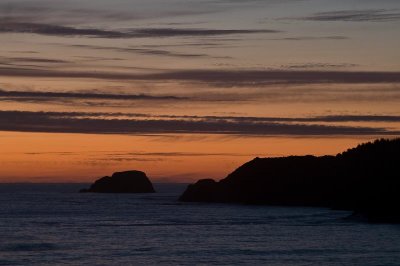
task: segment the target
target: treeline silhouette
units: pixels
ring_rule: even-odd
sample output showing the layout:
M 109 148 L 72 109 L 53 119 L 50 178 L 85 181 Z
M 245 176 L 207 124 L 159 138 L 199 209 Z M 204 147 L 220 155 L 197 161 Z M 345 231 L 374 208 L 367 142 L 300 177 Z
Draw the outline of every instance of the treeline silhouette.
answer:
M 190 185 L 180 198 L 181 201 L 192 202 L 217 202 L 298 206 L 309 206 L 328 207 L 338 209 L 354 210 L 356 214 L 360 214 L 372 222 L 400 222 L 400 139 L 380 139 L 373 142 L 365 143 L 334 156 L 294 156 L 275 158 L 256 158 L 246 163 L 230 174 L 224 179 L 218 182 L 208 179 L 200 180 L 195 185 Z

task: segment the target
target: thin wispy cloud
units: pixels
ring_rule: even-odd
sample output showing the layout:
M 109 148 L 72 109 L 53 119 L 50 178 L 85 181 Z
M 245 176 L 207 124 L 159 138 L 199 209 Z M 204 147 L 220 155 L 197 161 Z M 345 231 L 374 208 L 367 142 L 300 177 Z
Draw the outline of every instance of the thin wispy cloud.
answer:
M 400 21 L 400 12 L 397 10 L 375 9 L 371 9 L 367 10 L 347 10 L 335 11 L 323 12 L 315 13 L 310 16 L 302 17 L 296 19 L 315 21 L 336 21 L 359 22 L 385 22 Z
M 283 41 L 281 40 L 288 41 L 314 41 L 323 40 L 332 41 L 336 40 L 339 41 L 344 40 L 348 40 L 351 38 L 344 36 L 295 36 L 293 37 L 286 37 L 270 39 L 267 40 Z
M 181 151 L 167 152 L 155 152 L 133 151 L 129 152 L 123 151 L 101 151 L 101 156 L 105 157 L 104 159 L 108 158 L 110 159 L 114 158 L 129 159 L 133 157 L 131 156 L 150 157 L 197 157 L 220 156 L 239 156 L 237 157 L 246 156 L 254 156 L 254 154 L 242 153 L 224 153 L 202 152 L 185 152 Z M 71 152 L 57 151 L 55 152 L 27 152 L 23 154 L 28 155 L 34 155 L 38 156 L 45 155 L 71 156 L 79 156 L 81 153 Z M 88 151 L 84 152 L 93 156 L 98 155 L 100 151 Z
M 311 118 L 308 118 L 311 123 L 313 121 L 326 122 L 400 122 L 400 116 L 380 115 L 331 115 L 329 116 L 319 116 Z M 306 122 L 307 118 L 304 118 Z
M 350 68 L 358 66 L 357 64 L 343 63 L 305 63 L 301 64 L 293 64 L 281 65 L 280 67 L 283 69 L 300 69 L 298 70 L 305 69 L 326 69 L 345 68 Z
M 254 154 L 238 153 L 221 153 L 193 152 L 141 152 L 135 151 L 137 152 L 109 153 L 105 155 L 114 158 L 116 157 L 121 158 L 130 158 L 131 156 L 150 157 L 156 156 L 157 157 L 199 157 L 220 156 L 251 156 Z
M 150 48 L 153 47 L 164 47 L 161 45 L 158 46 L 154 45 L 142 45 L 143 48 L 137 47 L 112 47 L 108 46 L 90 45 L 74 44 L 72 45 L 66 45 L 69 47 L 81 48 L 85 49 L 94 50 L 105 50 L 133 54 L 131 53 L 138 54 L 156 56 L 168 57 L 183 58 L 202 58 L 202 57 L 218 59 L 229 59 L 232 57 L 222 56 L 213 56 L 208 54 L 202 53 L 192 53 L 176 52 L 157 48 Z
M 152 28 L 154 29 L 148 28 L 150 29 L 142 29 L 132 30 L 131 33 L 133 37 L 168 37 L 191 36 L 207 36 L 230 35 L 235 35 L 263 33 L 277 33 L 282 32 L 278 30 L 258 29 L 193 29 L 163 28 Z
M 241 116 L 186 116 L 166 115 L 162 115 L 152 116 L 144 114 L 132 114 L 132 116 L 137 118 L 142 117 L 147 118 L 151 117 L 156 118 L 180 119 L 199 120 L 216 121 L 223 120 L 237 122 L 280 122 L 293 122 L 297 123 L 310 122 L 320 122 L 324 123 L 345 122 L 400 122 L 400 116 L 390 115 L 330 115 L 320 116 L 298 117 L 263 117 Z M 109 115 L 113 116 L 119 116 L 123 114 L 113 113 L 115 114 L 110 113 Z
M 163 19 L 191 16 L 214 13 L 222 10 L 215 7 L 211 8 L 210 6 L 198 5 L 194 8 L 193 3 L 184 3 L 178 6 L 166 4 L 162 2 L 158 3 L 159 6 L 154 6 L 153 1 L 143 1 L 140 3 L 128 2 L 121 4 L 121 2 L 114 4 L 121 8 L 111 8 L 107 6 L 102 6 L 103 3 L 86 6 L 84 4 L 77 8 L 76 6 L 82 4 L 71 2 L 64 4 L 44 0 L 10 1 L 4 0 L 0 5 L 0 14 L 5 18 L 16 21 L 45 22 L 55 22 L 59 24 L 80 24 L 102 22 L 106 22 L 111 23 L 125 21 L 139 21 L 143 20 L 165 18 Z M 141 5 L 142 9 L 138 9 L 137 5 Z

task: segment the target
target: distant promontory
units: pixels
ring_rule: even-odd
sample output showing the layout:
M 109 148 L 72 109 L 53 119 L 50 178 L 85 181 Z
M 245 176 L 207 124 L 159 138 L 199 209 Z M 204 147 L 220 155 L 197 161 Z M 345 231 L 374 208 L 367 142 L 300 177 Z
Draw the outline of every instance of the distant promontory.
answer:
M 117 172 L 110 176 L 106 176 L 99 179 L 92 184 L 89 189 L 83 189 L 79 191 L 81 192 L 109 193 L 154 193 L 155 191 L 151 182 L 148 178 L 144 172 L 133 170 L 134 171 Z
M 381 139 L 373 142 L 365 143 L 334 156 L 294 156 L 274 158 L 257 158 L 244 164 L 219 182 L 209 179 L 201 180 L 189 186 L 181 196 L 179 201 L 190 202 L 211 202 L 300 206 L 309 206 L 328 207 L 338 209 L 353 210 L 355 214 L 363 216 L 372 222 L 400 222 L 400 139 L 387 140 Z

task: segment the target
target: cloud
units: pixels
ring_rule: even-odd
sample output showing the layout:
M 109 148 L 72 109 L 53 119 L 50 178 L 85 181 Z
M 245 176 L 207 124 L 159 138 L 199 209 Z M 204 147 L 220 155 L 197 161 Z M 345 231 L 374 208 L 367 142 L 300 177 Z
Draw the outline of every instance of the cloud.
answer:
M 99 29 L 79 28 L 72 27 L 47 24 L 24 22 L 15 22 L 1 21 L 0 19 L 0 33 L 26 33 L 46 35 L 55 36 L 88 36 L 92 37 L 113 38 L 126 38 L 126 35 L 120 32 L 116 31 L 111 31 Z
M 110 30 L 94 28 L 81 28 L 70 26 L 65 26 L 53 24 L 26 22 L 16 22 L 13 20 L 0 20 L 0 33 L 24 33 L 45 35 L 67 37 L 81 36 L 101 38 L 147 38 L 186 37 L 190 36 L 194 37 L 215 36 L 234 35 L 270 33 L 276 33 L 281 32 L 276 30 L 256 29 L 213 29 L 165 28 L 148 28 L 134 29 L 114 30 Z
M 330 116 L 319 116 L 311 118 L 309 118 L 308 117 L 308 121 L 313 122 L 366 122 L 400 122 L 400 116 L 380 115 L 332 115 Z M 304 119 L 304 121 L 307 121 L 307 119 Z
M 301 64 L 295 64 L 281 65 L 281 68 L 284 69 L 321 69 L 340 68 L 347 68 L 359 66 L 357 64 L 343 63 L 303 63 Z
M 271 33 L 277 33 L 282 32 L 277 30 L 255 29 L 237 29 L 233 30 L 229 29 L 189 29 L 167 28 L 151 28 L 147 29 L 139 29 L 131 31 L 132 36 L 139 37 L 168 37 L 191 36 L 196 36 L 200 37 L 205 36 L 231 35 L 242 34 Z
M 341 36 L 337 35 L 339 36 L 304 36 L 288 37 L 269 39 L 267 40 L 277 40 L 282 41 L 280 40 L 293 41 L 306 41 L 325 40 L 330 40 L 328 41 L 337 40 L 347 40 L 351 38 L 345 36 Z
M 69 133 L 114 134 L 215 134 L 252 136 L 276 136 L 280 135 L 303 136 L 355 135 L 393 135 L 400 134 L 400 132 L 388 130 L 384 128 L 372 127 L 342 126 L 276 122 L 248 118 L 247 120 L 243 118 L 237 119 L 203 117 L 200 119 L 187 118 L 174 119 L 150 118 L 142 119 L 104 118 L 106 114 L 83 113 L 53 112 L 2 111 L 0 111 L 0 130 L 5 131 L 36 132 Z
M 48 21 L 60 23 L 75 24 L 82 24 L 102 22 L 110 22 L 157 19 L 191 16 L 218 12 L 220 9 L 213 8 L 202 5 L 193 6 L 193 3 L 182 3 L 180 6 L 160 3 L 160 8 L 154 8 L 152 1 L 146 1 L 141 3 L 139 8 L 128 1 L 126 4 L 117 3 L 113 3 L 111 8 L 107 3 L 100 3 L 99 1 L 88 6 L 87 3 L 79 3 L 77 9 L 77 4 L 72 1 L 59 3 L 52 1 L 41 0 L 39 1 L 25 1 L 5 0 L 0 3 L 0 12 L 3 18 L 12 19 L 16 21 L 24 21 L 39 22 Z
M 69 61 L 57 59 L 42 58 L 36 57 L 0 57 L 0 63 L 9 62 L 14 62 L 12 63 L 19 62 L 38 63 L 69 63 Z
M 42 68 L 46 66 L 46 65 L 50 65 L 54 66 L 56 64 L 64 64 L 68 63 L 71 64 L 72 62 L 66 60 L 56 59 L 45 58 L 35 57 L 1 57 L 0 55 L 0 65 L 12 67 L 23 67 L 38 68 Z
M 196 57 L 207 57 L 209 56 L 205 54 L 185 53 L 178 53 L 164 50 L 146 49 L 137 49 L 136 51 L 142 54 L 149 55 L 163 56 L 174 57 L 189 57 L 187 58 Z
M 226 11 L 226 7 L 222 8 L 195 1 L 180 1 L 179 5 L 171 5 L 170 2 L 162 1 L 140 1 L 140 3 L 125 0 L 109 2 L 110 1 L 95 1 L 97 2 L 73 0 L 65 1 L 41 0 L 2 0 L 0 3 L 0 17 L 15 20 L 13 21 L 48 22 L 64 25 L 112 22 L 122 22 L 139 21 L 143 20 L 147 21 L 163 19 L 168 20 L 191 16 L 214 13 L 222 11 Z M 191 20 L 188 24 L 192 24 Z
M 315 13 L 310 16 L 299 18 L 296 19 L 315 21 L 335 21 L 358 22 L 383 22 L 400 21 L 400 14 L 397 10 L 375 9 L 371 9 L 369 10 L 345 10 L 339 11 L 323 12 Z
M 243 122 L 255 123 L 264 122 L 292 122 L 296 123 L 313 122 L 331 123 L 336 122 L 400 122 L 400 116 L 388 115 L 332 115 L 322 116 L 300 117 L 263 117 L 241 116 L 187 116 L 167 115 L 163 115 L 151 116 L 144 114 L 139 114 L 131 114 L 135 117 L 156 118 L 181 119 L 198 120 L 217 121 L 224 120 L 222 121 Z M 111 113 L 107 115 L 116 116 L 120 116 L 120 113 Z
M 386 83 L 400 83 L 400 72 L 336 71 L 313 71 L 309 70 L 295 71 L 271 70 L 220 70 L 216 69 L 208 70 L 197 69 L 191 70 L 179 70 L 140 74 L 134 73 L 109 72 L 63 71 L 58 71 L 47 69 L 13 68 L 11 67 L 0 67 L 0 75 L 4 76 L 25 77 L 60 78 L 87 78 L 113 80 L 131 80 L 154 81 L 165 81 L 198 82 L 222 86 L 258 86 L 278 84 L 343 84 Z
M 75 44 L 66 46 L 70 47 L 83 48 L 95 50 L 110 50 L 118 52 L 129 53 L 133 53 L 145 55 L 162 56 L 170 57 L 187 58 L 195 58 L 204 57 L 222 59 L 220 58 L 228 59 L 231 57 L 223 56 L 225 57 L 219 56 L 213 56 L 206 54 L 194 53 L 190 53 L 174 52 L 166 50 L 150 48 L 145 48 L 125 47 L 112 47 L 108 46 L 90 45 Z M 161 45 L 153 47 L 163 47 Z M 152 47 L 150 44 L 148 47 Z M 146 45 L 142 46 L 146 47 Z
M 337 122 L 400 122 L 400 116 L 390 115 L 332 115 L 320 116 L 298 117 L 265 117 L 243 116 L 207 116 L 185 115 L 167 115 L 159 114 L 157 115 L 141 113 L 131 113 L 111 112 L 107 113 L 101 112 L 49 112 L 45 113 L 41 112 L 36 112 L 42 114 L 47 114 L 50 116 L 66 117 L 85 118 L 107 117 L 109 119 L 118 118 L 118 119 L 122 117 L 139 120 L 170 120 L 168 121 L 176 120 L 199 121 L 211 121 L 215 122 L 224 121 L 228 121 L 240 123 L 241 122 L 257 123 L 268 122 L 293 122 L 297 123 L 312 122 L 332 123 Z M 17 111 L 9 111 L 12 113 L 20 113 Z M 36 113 L 34 112 L 27 112 L 30 113 Z
M 107 151 L 101 151 L 102 156 L 107 156 L 104 158 L 125 158 L 130 159 L 132 156 L 137 157 L 137 156 L 144 157 L 197 157 L 220 156 L 235 156 L 239 157 L 244 156 L 257 156 L 257 154 L 243 153 L 219 153 L 197 152 L 181 152 L 177 151 L 171 152 L 155 152 L 133 151 L 129 152 Z M 39 156 L 44 155 L 73 156 L 78 156 L 82 154 L 82 152 L 78 153 L 79 152 L 72 152 L 57 151 L 53 152 L 27 152 L 22 154 L 29 155 L 35 155 Z M 88 151 L 84 153 L 92 155 L 98 155 L 99 151 Z
M 214 42 L 204 42 L 204 40 L 196 42 L 196 41 L 178 43 L 174 44 L 159 44 L 145 45 L 141 45 L 142 48 L 147 48 L 145 49 L 153 48 L 151 49 L 160 48 L 174 48 L 179 47 L 177 48 L 184 47 L 199 47 L 203 49 L 207 49 L 213 48 L 211 49 L 220 48 L 226 48 L 239 47 L 234 45 L 222 43 L 221 41 L 225 41 L 229 39 L 215 39 Z
M 127 59 L 122 58 L 112 57 L 108 57 L 94 56 L 72 56 L 79 59 L 79 62 L 84 62 L 103 61 L 123 61 Z
M 114 152 L 102 154 L 101 158 L 95 158 L 94 161 L 115 161 L 119 162 L 128 161 L 141 161 L 145 162 L 162 161 L 181 160 L 182 157 L 186 158 L 191 157 L 250 157 L 265 156 L 265 154 L 256 154 L 234 153 L 217 153 L 195 152 L 145 152 L 136 151 L 132 152 Z M 274 154 L 268 154 L 271 156 Z
M 43 101 L 47 101 L 63 99 L 88 100 L 156 100 L 181 100 L 188 99 L 183 97 L 159 95 L 138 94 L 134 95 L 130 94 L 117 94 L 89 93 L 63 92 L 53 92 L 31 91 L 8 91 L 0 89 L 0 101 L 31 101 L 29 102 L 36 101 L 40 102 Z
M 195 152 L 125 152 L 121 153 L 112 153 L 106 154 L 107 157 L 128 158 L 140 156 L 141 157 L 195 157 L 199 157 L 220 156 L 233 156 L 237 157 L 246 156 L 254 156 L 254 154 L 236 153 L 215 153 Z

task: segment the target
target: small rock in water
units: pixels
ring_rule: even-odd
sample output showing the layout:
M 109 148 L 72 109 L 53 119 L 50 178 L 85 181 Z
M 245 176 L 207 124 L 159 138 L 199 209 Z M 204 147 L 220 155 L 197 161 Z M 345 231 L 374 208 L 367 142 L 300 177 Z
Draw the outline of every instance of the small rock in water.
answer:
M 107 176 L 101 178 L 97 180 L 91 185 L 89 189 L 83 189 L 79 191 L 81 192 L 109 193 L 154 193 L 155 191 L 151 182 L 148 178 L 144 172 L 138 171 L 126 171 L 124 172 L 118 172 L 114 173 L 111 177 Z

